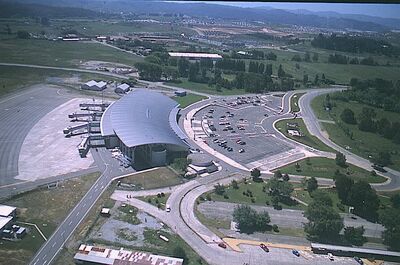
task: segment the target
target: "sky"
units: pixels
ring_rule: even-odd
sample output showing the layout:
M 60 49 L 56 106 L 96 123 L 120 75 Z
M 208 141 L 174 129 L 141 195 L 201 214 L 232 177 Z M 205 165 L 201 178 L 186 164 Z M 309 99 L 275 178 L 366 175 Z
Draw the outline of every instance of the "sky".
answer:
M 201 2 L 208 3 L 219 4 L 236 6 L 243 7 L 254 7 L 267 6 L 279 9 L 295 10 L 300 9 L 305 9 L 311 11 L 332 11 L 344 14 L 359 14 L 382 17 L 389 18 L 395 18 L 400 19 L 400 4 L 355 4 L 333 3 L 287 3 L 265 2 L 238 2 L 206 1 Z

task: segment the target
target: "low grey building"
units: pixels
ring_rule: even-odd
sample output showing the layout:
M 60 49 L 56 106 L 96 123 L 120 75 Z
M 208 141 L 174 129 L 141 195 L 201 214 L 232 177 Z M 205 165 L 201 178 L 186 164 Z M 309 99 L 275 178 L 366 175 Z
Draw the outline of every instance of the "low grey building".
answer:
M 98 82 L 94 80 L 91 80 L 82 85 L 81 88 L 87 90 L 101 91 L 105 89 L 107 87 L 107 83 L 103 81 L 100 81 Z
M 129 92 L 130 88 L 131 87 L 127 84 L 125 83 L 121 83 L 123 84 L 118 85 L 116 89 L 115 90 L 116 93 L 123 94 Z

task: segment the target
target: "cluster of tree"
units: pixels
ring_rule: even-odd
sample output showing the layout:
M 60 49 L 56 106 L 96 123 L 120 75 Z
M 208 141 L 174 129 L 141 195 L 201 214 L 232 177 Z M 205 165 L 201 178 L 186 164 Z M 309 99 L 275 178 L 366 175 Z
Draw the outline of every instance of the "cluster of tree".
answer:
M 160 65 L 152 63 L 144 62 L 139 62 L 135 63 L 135 66 L 138 70 L 140 77 L 146 80 L 153 81 L 159 81 L 161 78 L 163 72 L 163 68 Z
M 309 239 L 322 242 L 331 241 L 335 241 L 338 239 L 340 231 L 344 228 L 343 220 L 339 214 L 332 206 L 332 201 L 328 195 L 324 195 L 323 191 L 315 191 L 313 200 L 308 206 L 304 214 L 308 221 L 304 226 L 304 230 L 308 235 Z
M 339 64 L 357 64 L 375 66 L 379 65 L 371 56 L 364 58 L 360 59 L 356 57 L 350 58 L 348 56 L 335 53 L 334 55 L 330 54 L 328 58 L 328 62 L 330 63 Z
M 269 76 L 272 75 L 272 64 L 268 64 L 264 65 L 264 63 L 261 63 L 250 61 L 249 65 L 248 72 L 261 74 L 265 74 Z
M 215 67 L 220 69 L 227 70 L 236 71 L 240 71 L 245 72 L 246 70 L 245 60 L 238 60 L 223 58 L 222 60 L 218 60 L 215 64 Z M 210 60 L 206 60 L 210 62 L 211 62 L 211 67 L 208 68 L 212 68 L 212 61 Z
M 391 140 L 395 143 L 400 144 L 400 122 L 391 122 L 385 117 L 379 118 L 381 119 L 376 119 L 376 111 L 373 109 L 365 106 L 357 119 L 353 111 L 349 108 L 344 109 L 340 115 L 341 120 L 348 124 L 352 124 L 353 125 L 357 123 L 359 130 L 367 132 L 376 133 L 386 138 Z
M 334 94 L 336 99 L 344 101 L 356 101 L 389 111 L 398 112 L 400 113 L 400 79 L 396 82 L 379 78 L 366 80 L 360 80 L 356 78 L 352 78 L 350 81 L 351 89 L 338 93 Z
M 368 220 L 375 221 L 378 219 L 378 211 L 380 203 L 379 199 L 375 191 L 370 184 L 364 181 L 358 181 L 356 182 L 352 179 L 338 172 L 335 176 L 335 184 L 338 196 L 342 203 L 350 206 L 354 207 L 354 213 Z
M 279 202 L 290 205 L 294 203 L 291 197 L 291 193 L 293 192 L 293 186 L 289 181 L 289 176 L 285 173 L 285 178 L 279 170 L 275 172 L 273 177 L 268 181 L 267 186 L 270 196 L 272 196 L 272 203 L 275 208 L 282 208 L 279 206 Z
M 391 207 L 387 207 L 380 212 L 380 222 L 385 226 L 385 230 L 383 234 L 383 239 L 385 244 L 389 246 L 393 250 L 400 251 L 400 194 L 396 194 L 391 197 Z
M 294 61 L 299 62 L 303 61 L 307 62 L 311 62 L 311 56 L 309 52 L 306 52 L 303 59 L 301 57 L 299 54 L 294 55 L 291 60 Z M 313 61 L 318 61 L 318 55 L 319 54 L 315 53 L 314 52 Z
M 166 52 L 166 51 L 165 47 L 161 44 L 148 41 L 144 41 L 136 39 L 132 41 L 118 40 L 114 41 L 113 44 L 114 45 L 122 49 L 127 50 L 133 50 L 138 47 L 143 47 L 147 49 L 151 49 L 154 53 L 155 51 L 162 52 Z
M 311 193 L 312 201 L 305 212 L 305 216 L 309 222 L 305 224 L 305 231 L 310 239 L 323 242 L 333 242 L 338 241 L 343 242 L 340 235 L 341 230 L 344 228 L 344 240 L 348 243 L 359 246 L 363 245 L 367 241 L 363 234 L 365 230 L 364 227 L 344 227 L 343 220 L 337 211 L 333 207 L 333 202 L 331 196 L 326 191 L 320 190 L 316 190 Z
M 363 37 L 356 37 L 344 35 L 345 36 L 337 36 L 335 33 L 329 36 L 320 34 L 311 41 L 311 46 L 325 49 L 356 53 L 367 53 L 382 54 L 390 56 L 396 55 L 400 54 L 400 51 L 398 47 L 394 46 L 386 41 Z
M 251 51 L 250 51 L 245 54 L 239 54 L 233 51 L 231 54 L 231 58 L 238 59 L 245 59 L 264 60 L 271 60 L 275 61 L 277 60 L 277 56 L 275 53 L 271 52 L 264 53 L 263 51 L 257 50 L 253 50 Z
M 275 83 L 269 75 L 265 75 L 253 73 L 245 73 L 240 72 L 236 76 L 235 80 L 233 82 L 235 87 L 239 89 L 245 89 L 246 92 L 253 93 L 261 93 L 267 91 L 286 91 L 294 89 L 294 80 L 290 79 L 283 78 L 276 82 Z
M 256 231 L 263 231 L 267 230 L 270 226 L 270 217 L 267 211 L 259 213 L 248 205 L 239 205 L 234 208 L 233 216 L 233 220 L 237 223 L 239 231 L 246 233 L 252 233 Z

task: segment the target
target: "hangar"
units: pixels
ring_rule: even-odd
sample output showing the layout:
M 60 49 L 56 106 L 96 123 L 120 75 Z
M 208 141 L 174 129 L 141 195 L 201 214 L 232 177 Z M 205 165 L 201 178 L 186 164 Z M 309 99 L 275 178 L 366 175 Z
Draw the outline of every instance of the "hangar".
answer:
M 178 157 L 186 157 L 188 152 L 189 146 L 186 141 L 187 137 L 178 126 L 177 121 L 179 113 L 179 104 L 175 101 L 163 94 L 143 89 L 136 89 L 110 105 L 105 111 L 101 119 L 101 133 L 104 139 L 107 148 L 113 148 L 118 147 L 125 156 L 130 159 L 131 163 L 134 168 L 139 168 L 159 166 L 164 165 L 169 162 Z

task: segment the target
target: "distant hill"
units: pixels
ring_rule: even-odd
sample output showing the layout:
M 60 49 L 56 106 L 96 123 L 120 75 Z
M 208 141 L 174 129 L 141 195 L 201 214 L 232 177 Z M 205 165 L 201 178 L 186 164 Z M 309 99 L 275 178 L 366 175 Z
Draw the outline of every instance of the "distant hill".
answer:
M 217 18 L 228 19 L 254 21 L 261 21 L 272 24 L 308 26 L 325 28 L 340 29 L 348 28 L 367 31 L 388 31 L 388 27 L 373 22 L 361 21 L 349 18 L 331 17 L 327 18 L 313 14 L 297 14 L 283 10 L 275 9 L 245 8 L 212 4 L 198 3 L 183 3 L 155 1 L 131 0 L 58 0 L 17 0 L 19 1 L 57 6 L 70 6 L 88 9 L 101 12 L 128 13 L 167 13 L 174 14 L 179 13 L 191 16 Z
M 58 7 L 39 4 L 35 4 L 31 3 L 27 4 L 19 3 L 12 3 L 4 1 L 0 1 L 0 17 L 4 18 L 17 17 L 37 17 L 60 18 L 65 18 L 69 17 L 78 18 L 93 18 L 98 17 L 98 12 L 91 10 L 73 7 Z
M 315 12 L 307 10 L 301 9 L 297 10 L 286 10 L 286 11 L 297 14 L 314 15 L 316 15 L 322 17 L 346 18 L 347 18 L 364 22 L 370 22 L 374 23 L 393 29 L 400 29 L 400 19 L 390 18 L 385 18 L 374 16 L 365 15 L 359 14 L 345 14 L 334 12 L 327 11 L 323 12 Z

